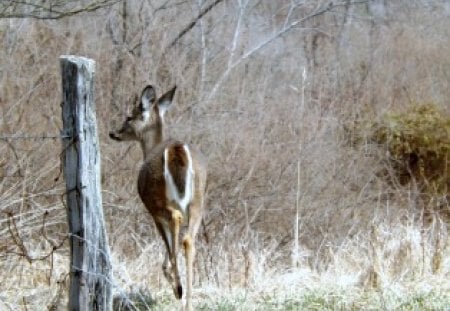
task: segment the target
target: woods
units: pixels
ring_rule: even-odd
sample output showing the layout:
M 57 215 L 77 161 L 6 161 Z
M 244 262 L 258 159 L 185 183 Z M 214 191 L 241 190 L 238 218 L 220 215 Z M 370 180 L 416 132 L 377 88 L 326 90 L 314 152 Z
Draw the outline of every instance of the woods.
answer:
M 377 132 L 392 136 L 392 116 L 400 126 L 413 107 L 427 106 L 440 113 L 440 124 L 447 124 L 450 56 L 445 52 L 450 41 L 450 5 L 444 0 L 419 1 L 361 1 L 178 0 L 84 1 L 5 1 L 0 4 L 0 125 L 0 228 L 0 293 L 0 308 L 30 310 L 67 305 L 69 249 L 64 180 L 61 169 L 61 97 L 59 55 L 70 54 L 83 55 L 96 61 L 96 104 L 101 164 L 102 199 L 113 269 L 113 293 L 150 308 L 156 299 L 156 310 L 173 309 L 176 304 L 162 275 L 163 247 L 156 230 L 137 195 L 136 180 L 141 161 L 140 151 L 130 145 L 112 146 L 106 134 L 122 122 L 143 85 L 154 84 L 158 93 L 177 84 L 176 107 L 167 114 L 172 136 L 201 147 L 209 162 L 208 187 L 204 220 L 198 235 L 193 298 L 194 307 L 214 309 L 226 301 L 232 310 L 276 309 L 275 297 L 285 297 L 282 307 L 303 307 L 320 300 L 324 306 L 380 308 L 381 297 L 387 310 L 404 304 L 413 308 L 441 308 L 448 305 L 449 242 L 448 235 L 448 190 L 439 188 L 439 193 L 430 193 L 428 180 L 446 180 L 447 169 L 433 168 L 432 176 L 406 167 L 401 172 L 409 177 L 398 176 L 399 157 L 392 156 L 388 140 L 376 139 Z M 379 291 L 380 296 L 365 296 L 364 292 Z M 445 146 L 446 138 L 439 135 L 439 146 Z M 235 293 L 245 288 L 246 299 Z M 413 141 L 430 141 L 419 137 Z

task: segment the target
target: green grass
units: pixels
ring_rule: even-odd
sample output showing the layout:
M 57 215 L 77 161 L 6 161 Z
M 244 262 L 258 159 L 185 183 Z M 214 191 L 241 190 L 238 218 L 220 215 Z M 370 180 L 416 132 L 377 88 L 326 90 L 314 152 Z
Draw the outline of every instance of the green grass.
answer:
M 416 310 L 441 310 L 446 311 L 450 310 L 450 292 L 436 293 L 437 292 L 421 293 L 413 293 L 399 296 L 392 292 L 383 293 L 376 291 L 367 292 L 356 289 L 353 291 L 344 291 L 306 290 L 300 293 L 295 293 L 285 294 L 281 293 L 263 294 L 252 293 L 244 290 L 240 293 L 221 296 L 207 295 L 203 295 L 203 299 L 194 299 L 195 310 L 204 311 L 210 310 L 219 311 L 254 311 L 258 310 L 279 311 L 312 310 L 310 311 L 327 310 L 395 310 L 401 311 Z M 177 310 L 179 303 L 173 298 L 171 298 L 169 293 L 165 293 L 156 298 L 156 303 L 151 306 L 150 310 Z M 135 303 L 139 310 L 149 310 L 142 305 Z M 148 301 L 153 301 L 149 297 Z

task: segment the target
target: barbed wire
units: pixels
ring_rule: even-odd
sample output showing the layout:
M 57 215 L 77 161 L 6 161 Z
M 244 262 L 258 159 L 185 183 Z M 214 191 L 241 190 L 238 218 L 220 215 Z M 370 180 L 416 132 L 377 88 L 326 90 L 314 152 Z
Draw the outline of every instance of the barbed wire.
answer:
M 72 136 L 60 134 L 62 135 L 26 135 L 6 134 L 4 135 L 0 135 L 0 140 L 6 141 L 11 140 L 33 140 L 58 139 L 62 139 L 69 138 Z

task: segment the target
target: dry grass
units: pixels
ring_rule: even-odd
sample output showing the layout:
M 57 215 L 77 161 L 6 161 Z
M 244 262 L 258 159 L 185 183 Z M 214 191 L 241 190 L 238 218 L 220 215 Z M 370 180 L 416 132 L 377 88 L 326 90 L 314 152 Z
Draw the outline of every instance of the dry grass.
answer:
M 450 308 L 450 246 L 447 223 L 436 213 L 423 220 L 424 206 L 417 189 L 411 184 L 402 185 L 385 179 L 385 149 L 364 139 L 356 146 L 349 143 L 347 126 L 378 120 L 387 112 L 410 106 L 415 102 L 431 102 L 448 111 L 450 55 L 445 52 L 450 41 L 449 6 L 440 0 L 431 1 L 439 10 L 416 1 L 388 4 L 384 13 L 378 5 L 341 7 L 307 21 L 277 37 L 285 26 L 314 12 L 314 5 L 300 5 L 289 14 L 289 1 L 250 1 L 244 9 L 238 5 L 247 1 L 224 1 L 199 22 L 173 49 L 164 52 L 164 48 L 198 12 L 201 1 L 189 1 L 156 11 L 160 2 L 128 1 L 126 24 L 123 20 L 122 4 L 104 10 L 54 21 L 25 20 L 0 20 L 0 58 L 8 61 L 0 65 L 0 135 L 58 136 L 61 125 L 58 57 L 62 54 L 80 54 L 96 59 L 96 98 L 102 157 L 103 202 L 113 260 L 116 293 L 131 297 L 157 298 L 156 310 L 173 310 L 177 305 L 161 272 L 162 247 L 151 220 L 137 196 L 135 183 L 141 157 L 139 146 L 111 144 L 105 133 L 123 117 L 129 98 L 146 83 L 155 83 L 160 92 L 177 83 L 176 107 L 169 115 L 172 135 L 199 145 L 208 158 L 210 167 L 207 212 L 199 238 L 194 291 L 195 304 L 201 310 L 243 310 L 358 309 L 436 310 Z M 53 139 L 8 139 L 0 143 L 0 310 L 42 310 L 43 306 L 64 309 L 68 266 L 68 244 L 64 241 L 67 230 L 59 163 L 60 143 Z M 299 210 L 298 253 L 294 254 L 295 212 Z M 53 253 L 53 246 L 65 243 Z

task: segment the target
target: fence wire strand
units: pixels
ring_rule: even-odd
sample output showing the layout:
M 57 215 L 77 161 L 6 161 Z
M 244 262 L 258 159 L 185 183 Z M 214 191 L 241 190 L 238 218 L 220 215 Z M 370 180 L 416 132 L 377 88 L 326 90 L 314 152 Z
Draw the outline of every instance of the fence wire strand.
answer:
M 12 135 L 5 134 L 7 135 L 0 135 L 0 140 L 6 141 L 11 140 L 34 140 L 57 139 L 61 139 L 70 138 L 70 136 L 68 135 L 18 135 L 10 134 Z

